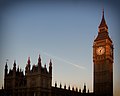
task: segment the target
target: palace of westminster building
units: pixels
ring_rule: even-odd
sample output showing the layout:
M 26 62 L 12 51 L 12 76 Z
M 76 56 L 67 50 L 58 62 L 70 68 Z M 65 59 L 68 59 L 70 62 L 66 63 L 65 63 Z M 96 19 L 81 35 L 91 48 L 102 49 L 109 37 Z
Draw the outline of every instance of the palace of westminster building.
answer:
M 30 56 L 28 59 L 27 64 L 25 68 L 25 72 L 22 71 L 18 68 L 16 68 L 16 63 L 14 60 L 13 69 L 8 70 L 8 66 L 7 63 L 6 63 L 4 71 L 4 89 L 3 87 L 0 91 L 0 96 L 113 96 L 113 44 L 108 32 L 108 27 L 105 20 L 104 15 L 104 11 L 103 9 L 102 19 L 100 24 L 98 28 L 98 34 L 93 43 L 93 59 L 94 71 L 93 76 L 94 74 L 93 81 L 93 92 L 89 92 L 89 90 L 86 90 L 86 85 L 84 85 L 84 89 L 79 89 L 70 88 L 70 85 L 67 89 L 65 84 L 63 88 L 62 87 L 61 83 L 59 87 L 58 87 L 56 82 L 54 87 L 53 85 L 52 87 L 52 62 L 50 59 L 49 66 L 49 71 L 46 67 L 46 65 L 43 67 L 41 63 L 41 59 L 40 55 L 39 55 L 37 64 L 32 66 L 32 69 L 31 66 Z

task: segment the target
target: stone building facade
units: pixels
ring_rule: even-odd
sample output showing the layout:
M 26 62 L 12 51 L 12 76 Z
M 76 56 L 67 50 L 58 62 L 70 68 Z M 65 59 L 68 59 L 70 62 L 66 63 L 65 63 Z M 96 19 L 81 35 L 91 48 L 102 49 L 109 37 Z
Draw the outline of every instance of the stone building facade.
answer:
M 14 61 L 13 66 L 13 68 L 8 71 L 8 65 L 6 61 L 5 69 L 4 86 L 4 94 L 7 94 L 7 96 L 92 96 L 93 94 L 94 93 L 89 93 L 89 90 L 86 90 L 86 86 L 85 84 L 83 90 L 79 89 L 78 91 L 78 88 L 74 89 L 74 87 L 72 88 L 69 86 L 67 89 L 65 84 L 64 87 L 64 89 L 60 83 L 60 87 L 59 85 L 58 87 L 56 82 L 54 87 L 53 85 L 52 87 L 52 62 L 50 59 L 49 65 L 49 69 L 48 71 L 45 64 L 44 67 L 42 67 L 40 55 L 39 54 L 38 62 L 37 64 L 32 66 L 32 68 L 31 69 L 30 56 L 28 59 L 25 69 L 25 75 L 24 72 L 20 70 L 22 69 L 16 68 L 16 61 Z
M 50 59 L 49 66 L 49 72 L 46 67 L 46 64 L 43 68 L 41 64 L 41 60 L 40 55 L 38 59 L 38 63 L 37 65 L 33 65 L 31 70 L 30 57 L 28 59 L 27 64 L 25 68 L 25 76 L 22 70 L 21 72 L 21 69 L 17 68 L 16 67 L 16 63 L 14 60 L 13 69 L 8 71 L 8 66 L 6 62 L 5 69 L 5 73 L 4 84 L 4 88 L 7 92 L 13 96 L 51 96 L 51 92 L 52 78 L 52 63 Z

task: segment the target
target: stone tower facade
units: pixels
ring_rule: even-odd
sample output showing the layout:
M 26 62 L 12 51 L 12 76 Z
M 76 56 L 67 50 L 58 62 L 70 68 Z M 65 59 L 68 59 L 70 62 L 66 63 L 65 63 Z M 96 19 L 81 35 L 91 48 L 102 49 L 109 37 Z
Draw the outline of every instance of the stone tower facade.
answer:
M 94 71 L 94 92 L 96 96 L 113 96 L 113 44 L 111 38 L 109 37 L 108 28 L 108 27 L 105 20 L 104 15 L 104 11 L 103 9 L 103 13 L 101 22 L 98 28 L 98 34 L 94 41 L 93 46 L 93 55 Z

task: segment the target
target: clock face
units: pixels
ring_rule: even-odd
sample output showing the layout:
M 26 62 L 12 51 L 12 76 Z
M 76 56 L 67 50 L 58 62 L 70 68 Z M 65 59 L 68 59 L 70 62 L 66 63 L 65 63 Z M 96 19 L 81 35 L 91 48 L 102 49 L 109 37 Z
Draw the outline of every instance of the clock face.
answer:
M 98 47 L 96 51 L 97 55 L 100 55 L 104 54 L 105 50 L 105 48 L 103 47 Z

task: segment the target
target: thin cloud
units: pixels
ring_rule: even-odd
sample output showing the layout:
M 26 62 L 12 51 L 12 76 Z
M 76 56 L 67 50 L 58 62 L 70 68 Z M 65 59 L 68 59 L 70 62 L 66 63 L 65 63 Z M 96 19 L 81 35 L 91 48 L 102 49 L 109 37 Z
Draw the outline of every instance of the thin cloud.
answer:
M 87 69 L 83 66 L 81 66 L 68 61 L 59 57 L 55 56 L 53 56 L 45 52 L 42 53 L 47 56 L 55 59 L 66 63 L 73 66 L 78 68 L 81 69 Z

